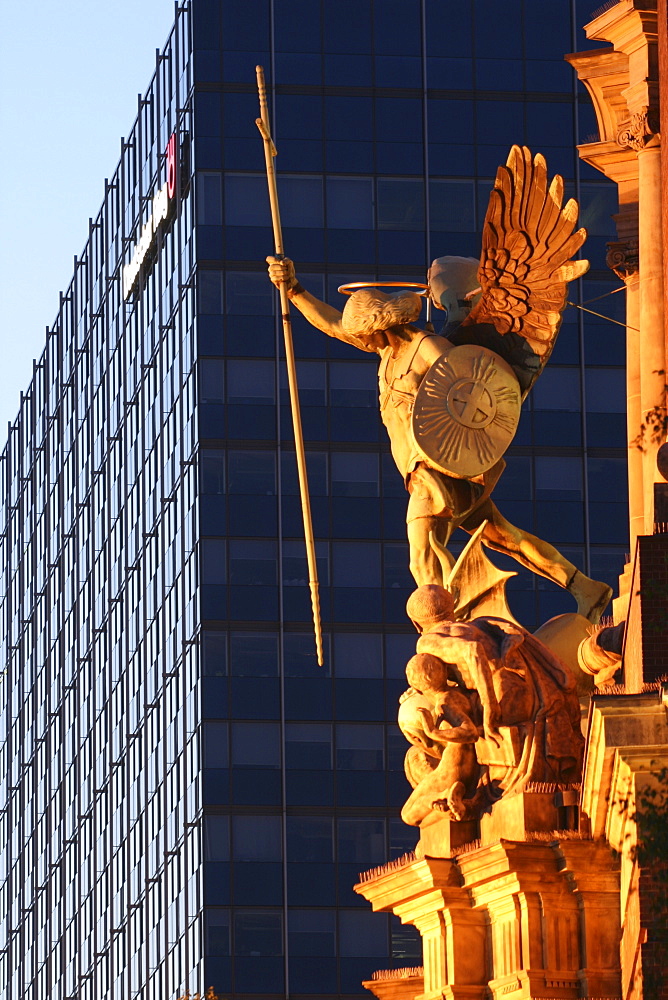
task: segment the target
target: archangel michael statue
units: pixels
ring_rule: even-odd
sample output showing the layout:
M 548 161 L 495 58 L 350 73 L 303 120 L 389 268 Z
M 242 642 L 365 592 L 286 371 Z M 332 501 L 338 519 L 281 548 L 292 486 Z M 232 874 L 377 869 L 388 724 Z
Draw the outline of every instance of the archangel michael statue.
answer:
M 454 561 L 446 546 L 454 530 L 460 527 L 471 534 L 480 529 L 482 542 L 489 548 L 510 555 L 525 567 L 567 589 L 576 600 L 579 613 L 596 623 L 612 595 L 610 587 L 587 577 L 549 543 L 508 522 L 493 502 L 492 493 L 505 467 L 504 454 L 516 432 L 521 405 L 545 365 L 554 346 L 566 302 L 568 283 L 587 272 L 588 261 L 573 259 L 585 241 L 585 229 L 575 229 L 579 205 L 572 199 L 563 205 L 563 180 L 557 174 L 549 184 L 545 158 L 513 145 L 506 164 L 499 167 L 485 218 L 480 263 L 466 258 L 442 257 L 433 262 L 423 291 L 447 316 L 441 335 L 415 326 L 421 311 L 421 295 L 407 290 L 388 295 L 376 283 L 351 292 L 342 312 L 312 296 L 297 280 L 293 263 L 288 258 L 268 257 L 270 278 L 276 284 L 287 283 L 289 299 L 316 329 L 365 351 L 379 354 L 380 412 L 390 440 L 392 454 L 409 494 L 406 518 L 411 570 L 417 585 L 444 585 Z

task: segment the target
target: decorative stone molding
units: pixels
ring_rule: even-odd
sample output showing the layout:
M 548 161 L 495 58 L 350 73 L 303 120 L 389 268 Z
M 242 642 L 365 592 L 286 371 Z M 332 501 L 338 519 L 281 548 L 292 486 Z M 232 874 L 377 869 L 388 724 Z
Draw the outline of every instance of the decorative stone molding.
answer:
M 641 111 L 632 113 L 630 121 L 624 123 L 617 134 L 617 143 L 622 147 L 629 147 L 637 151 L 641 151 L 653 137 L 659 133 L 659 117 L 657 108 L 644 107 Z
M 606 257 L 606 265 L 623 281 L 639 272 L 639 257 L 638 240 L 630 240 L 614 241 L 606 243 L 608 250 Z

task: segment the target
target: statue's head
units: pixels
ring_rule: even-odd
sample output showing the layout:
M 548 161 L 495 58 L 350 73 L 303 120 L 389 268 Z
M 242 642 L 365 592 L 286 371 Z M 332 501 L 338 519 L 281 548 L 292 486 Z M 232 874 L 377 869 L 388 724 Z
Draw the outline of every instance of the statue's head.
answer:
M 409 685 L 420 694 L 431 691 L 444 691 L 448 685 L 448 670 L 446 664 L 436 656 L 430 654 L 417 654 L 410 659 L 406 667 L 406 675 Z
M 427 276 L 432 300 L 437 308 L 447 311 L 447 323 L 459 323 L 465 319 L 469 312 L 472 304 L 478 301 L 480 294 L 467 299 L 468 294 L 479 288 L 478 272 L 479 262 L 473 258 L 450 256 L 444 256 L 433 261 Z
M 407 602 L 406 609 L 408 616 L 413 622 L 419 632 L 429 631 L 432 626 L 443 621 L 452 621 L 454 617 L 454 599 L 451 593 L 442 586 L 434 584 L 419 586 L 410 596 Z
M 356 291 L 349 296 L 344 308 L 341 321 L 344 332 L 359 337 L 372 337 L 375 332 L 388 330 L 393 327 L 410 324 L 416 321 L 422 309 L 422 298 L 413 292 L 403 292 L 396 294 L 387 294 L 376 288 L 364 288 Z

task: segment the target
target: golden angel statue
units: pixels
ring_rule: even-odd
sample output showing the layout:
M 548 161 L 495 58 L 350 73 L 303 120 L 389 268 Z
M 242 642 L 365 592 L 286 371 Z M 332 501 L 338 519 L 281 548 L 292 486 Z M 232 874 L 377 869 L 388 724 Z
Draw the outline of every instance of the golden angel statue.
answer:
M 391 295 L 370 284 L 351 293 L 342 312 L 315 298 L 297 280 L 292 260 L 268 256 L 270 279 L 277 285 L 287 283 L 289 298 L 314 327 L 359 349 L 379 354 L 380 411 L 390 439 L 392 454 L 408 491 L 407 524 L 411 571 L 418 585 L 443 584 L 454 562 L 446 544 L 458 526 L 472 534 L 479 528 L 484 545 L 513 557 L 522 565 L 568 590 L 576 599 L 579 612 L 595 623 L 612 596 L 608 585 L 589 579 L 551 545 L 505 520 L 490 496 L 505 466 L 503 456 L 516 431 L 521 405 L 552 351 L 566 303 L 568 283 L 586 273 L 588 261 L 573 259 L 585 241 L 585 230 L 575 230 L 578 208 L 574 199 L 563 204 L 563 179 L 557 175 L 549 184 L 545 158 L 513 145 L 506 164 L 498 169 L 484 224 L 480 263 L 460 257 L 442 257 L 432 263 L 424 289 L 437 309 L 447 309 L 447 322 L 441 335 L 416 327 L 422 304 L 420 296 L 410 290 Z

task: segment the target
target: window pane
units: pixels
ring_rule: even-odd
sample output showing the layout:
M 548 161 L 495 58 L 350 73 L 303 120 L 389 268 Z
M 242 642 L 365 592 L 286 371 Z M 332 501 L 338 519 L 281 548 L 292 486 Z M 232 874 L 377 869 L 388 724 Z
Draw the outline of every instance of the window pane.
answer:
M 414 850 L 418 834 L 415 828 L 408 827 L 401 819 L 390 819 L 388 832 L 389 834 L 389 854 L 391 858 L 400 857 Z
M 259 226 L 270 227 L 271 221 L 266 178 L 261 175 L 250 174 L 244 175 L 227 174 L 225 178 L 225 206 L 226 224 L 230 226 Z
M 626 413 L 626 377 L 624 369 L 595 369 L 587 367 L 586 372 L 586 404 L 589 411 L 601 413 Z
M 198 224 L 222 225 L 222 178 L 220 173 L 206 173 L 202 172 L 197 175 L 197 192 Z
M 373 634 L 343 634 L 334 635 L 335 672 L 337 677 L 382 677 L 382 655 L 381 636 Z
M 367 587 L 380 587 L 380 547 L 378 543 L 356 542 L 335 542 L 332 547 L 333 565 L 333 586 L 362 588 Z
M 230 545 L 230 581 L 231 585 L 252 586 L 274 586 L 277 582 L 277 571 L 276 548 L 275 543 L 251 540 L 231 540 Z
M 287 818 L 287 859 L 291 862 L 333 862 L 333 822 L 330 817 L 310 816 L 292 816 Z
M 626 458 L 597 458 L 589 457 L 587 461 L 587 471 L 591 496 L 602 500 L 611 501 L 626 502 L 628 485 L 628 466 Z
M 331 461 L 332 496 L 356 496 L 379 497 L 379 464 L 377 455 L 360 453 L 332 453 Z
M 287 724 L 285 729 L 286 749 L 286 767 L 293 769 L 320 770 L 330 770 L 332 766 L 332 738 L 331 725 L 303 723 L 305 724 Z
M 420 231 L 424 229 L 425 223 L 424 188 L 422 180 L 396 179 L 386 179 L 377 180 L 377 192 L 378 228 L 382 230 Z
M 197 282 L 200 313 L 208 315 L 221 314 L 223 310 L 223 273 L 217 271 L 199 270 L 197 274 Z
M 309 491 L 312 496 L 328 496 L 327 455 L 323 452 L 317 452 L 307 451 L 306 460 Z M 299 495 L 299 488 L 295 452 L 281 452 L 281 488 L 283 495 Z
M 227 659 L 226 655 L 227 637 L 226 633 L 210 632 L 202 632 L 202 639 L 203 674 L 206 676 L 224 676 L 227 671 L 226 667 Z
M 233 845 L 233 860 L 238 861 L 248 861 L 269 862 L 280 861 L 282 856 L 282 845 L 281 818 L 277 816 L 233 816 L 232 821 Z
M 336 178 L 332 177 L 327 179 L 327 228 L 358 229 L 373 229 L 373 182 L 371 178 Z
M 228 739 L 228 724 L 224 722 L 204 722 L 203 727 L 203 750 L 204 766 L 211 768 L 227 768 L 229 764 Z
M 229 911 L 216 908 L 207 908 L 206 913 L 206 955 L 224 957 L 230 955 L 230 918 Z
M 536 492 L 538 499 L 565 499 L 574 500 L 582 498 L 582 464 L 580 458 L 558 457 L 541 457 L 535 458 L 535 472 Z
M 203 450 L 200 453 L 200 489 L 203 494 L 214 495 L 225 493 L 225 457 L 224 452 Z
M 283 175 L 278 177 L 278 189 L 281 212 L 281 220 L 284 226 L 296 228 L 322 228 L 324 223 L 323 210 L 323 198 L 322 179 L 318 177 L 292 177 Z
M 234 494 L 247 494 L 259 496 L 270 495 L 276 495 L 276 485 L 275 455 L 273 452 L 257 451 L 246 452 L 230 451 L 228 459 L 229 481 L 229 493 Z
M 580 372 L 576 369 L 547 367 L 542 373 L 532 391 L 534 406 L 539 409 L 552 410 L 578 411 L 581 407 L 580 392 Z
M 384 766 L 384 728 L 380 725 L 349 725 L 341 724 L 336 726 L 336 769 L 353 770 L 382 770 Z
M 409 554 L 408 545 L 401 543 L 385 543 L 384 548 L 384 585 L 389 588 L 396 589 L 412 590 L 414 586 L 413 579 L 409 571 Z
M 277 723 L 233 723 L 231 729 L 231 735 L 232 763 L 234 767 L 257 767 L 278 768 L 280 764 L 280 750 L 279 727 Z
M 202 584 L 220 585 L 226 583 L 226 541 L 219 539 L 202 539 L 201 544 L 202 572 Z
M 282 552 L 282 581 L 284 586 L 306 586 L 308 582 L 308 567 L 304 540 L 287 540 L 283 543 Z M 329 547 L 327 542 L 316 542 L 316 562 L 319 584 L 325 587 L 329 582 Z
M 225 816 L 209 815 L 204 817 L 205 851 L 205 858 L 210 861 L 227 861 L 230 857 L 229 844 L 229 818 Z
M 335 941 L 335 910 L 305 910 L 291 909 L 289 913 L 289 954 L 297 956 L 334 956 L 336 952 Z
M 418 636 L 415 632 L 411 634 L 385 635 L 386 667 L 387 676 L 405 680 L 405 667 L 408 661 L 415 653 L 415 648 Z
M 338 821 L 338 861 L 346 863 L 358 862 L 363 864 L 380 863 L 386 858 L 385 837 L 385 822 L 381 819 L 369 819 L 345 818 Z
M 378 394 L 377 367 L 374 362 L 362 363 L 348 362 L 344 363 L 334 362 L 330 364 L 330 403 L 334 406 L 376 407 Z
M 305 406 L 325 406 L 327 402 L 326 391 L 326 363 L 320 362 L 297 361 L 297 378 L 300 402 Z M 279 375 L 280 379 L 281 402 L 287 406 L 290 402 L 287 372 L 285 365 L 281 364 Z
M 341 957 L 369 957 L 386 956 L 388 948 L 387 920 L 383 920 L 379 914 L 341 910 L 339 914 L 339 949 Z
M 262 911 L 237 911 L 234 918 L 234 928 L 235 954 L 241 956 L 265 957 L 270 956 L 280 956 L 283 950 L 282 945 L 282 916 L 280 912 Z
M 274 634 L 255 634 L 234 633 L 230 634 L 230 664 L 232 676 L 276 676 L 278 672 L 278 637 Z
M 317 663 L 314 638 L 312 634 L 303 634 L 285 633 L 283 641 L 284 645 L 284 668 L 286 676 L 299 677 L 329 677 L 330 669 L 328 650 L 329 635 L 323 635 L 323 643 L 325 664 L 321 668 Z
M 579 224 L 587 229 L 588 235 L 615 238 L 615 227 L 613 217 L 618 211 L 618 196 L 616 186 L 612 184 L 600 184 L 589 182 L 583 182 L 581 188 Z
M 224 402 L 224 361 L 220 360 L 202 359 L 198 362 L 199 380 L 199 394 L 201 402 Z
M 230 402 L 237 403 L 256 404 L 261 403 L 270 404 L 275 402 L 275 370 L 274 363 L 270 361 L 242 361 L 232 360 L 227 362 L 228 388 L 228 398 Z
M 435 231 L 456 232 L 472 232 L 475 228 L 475 198 L 474 185 L 472 181 L 456 180 L 435 180 L 430 182 L 430 228 Z
M 269 281 L 265 273 L 255 273 L 229 272 L 226 277 L 227 303 L 227 313 L 234 315 L 258 315 L 269 316 L 273 314 L 274 304 L 274 287 Z

